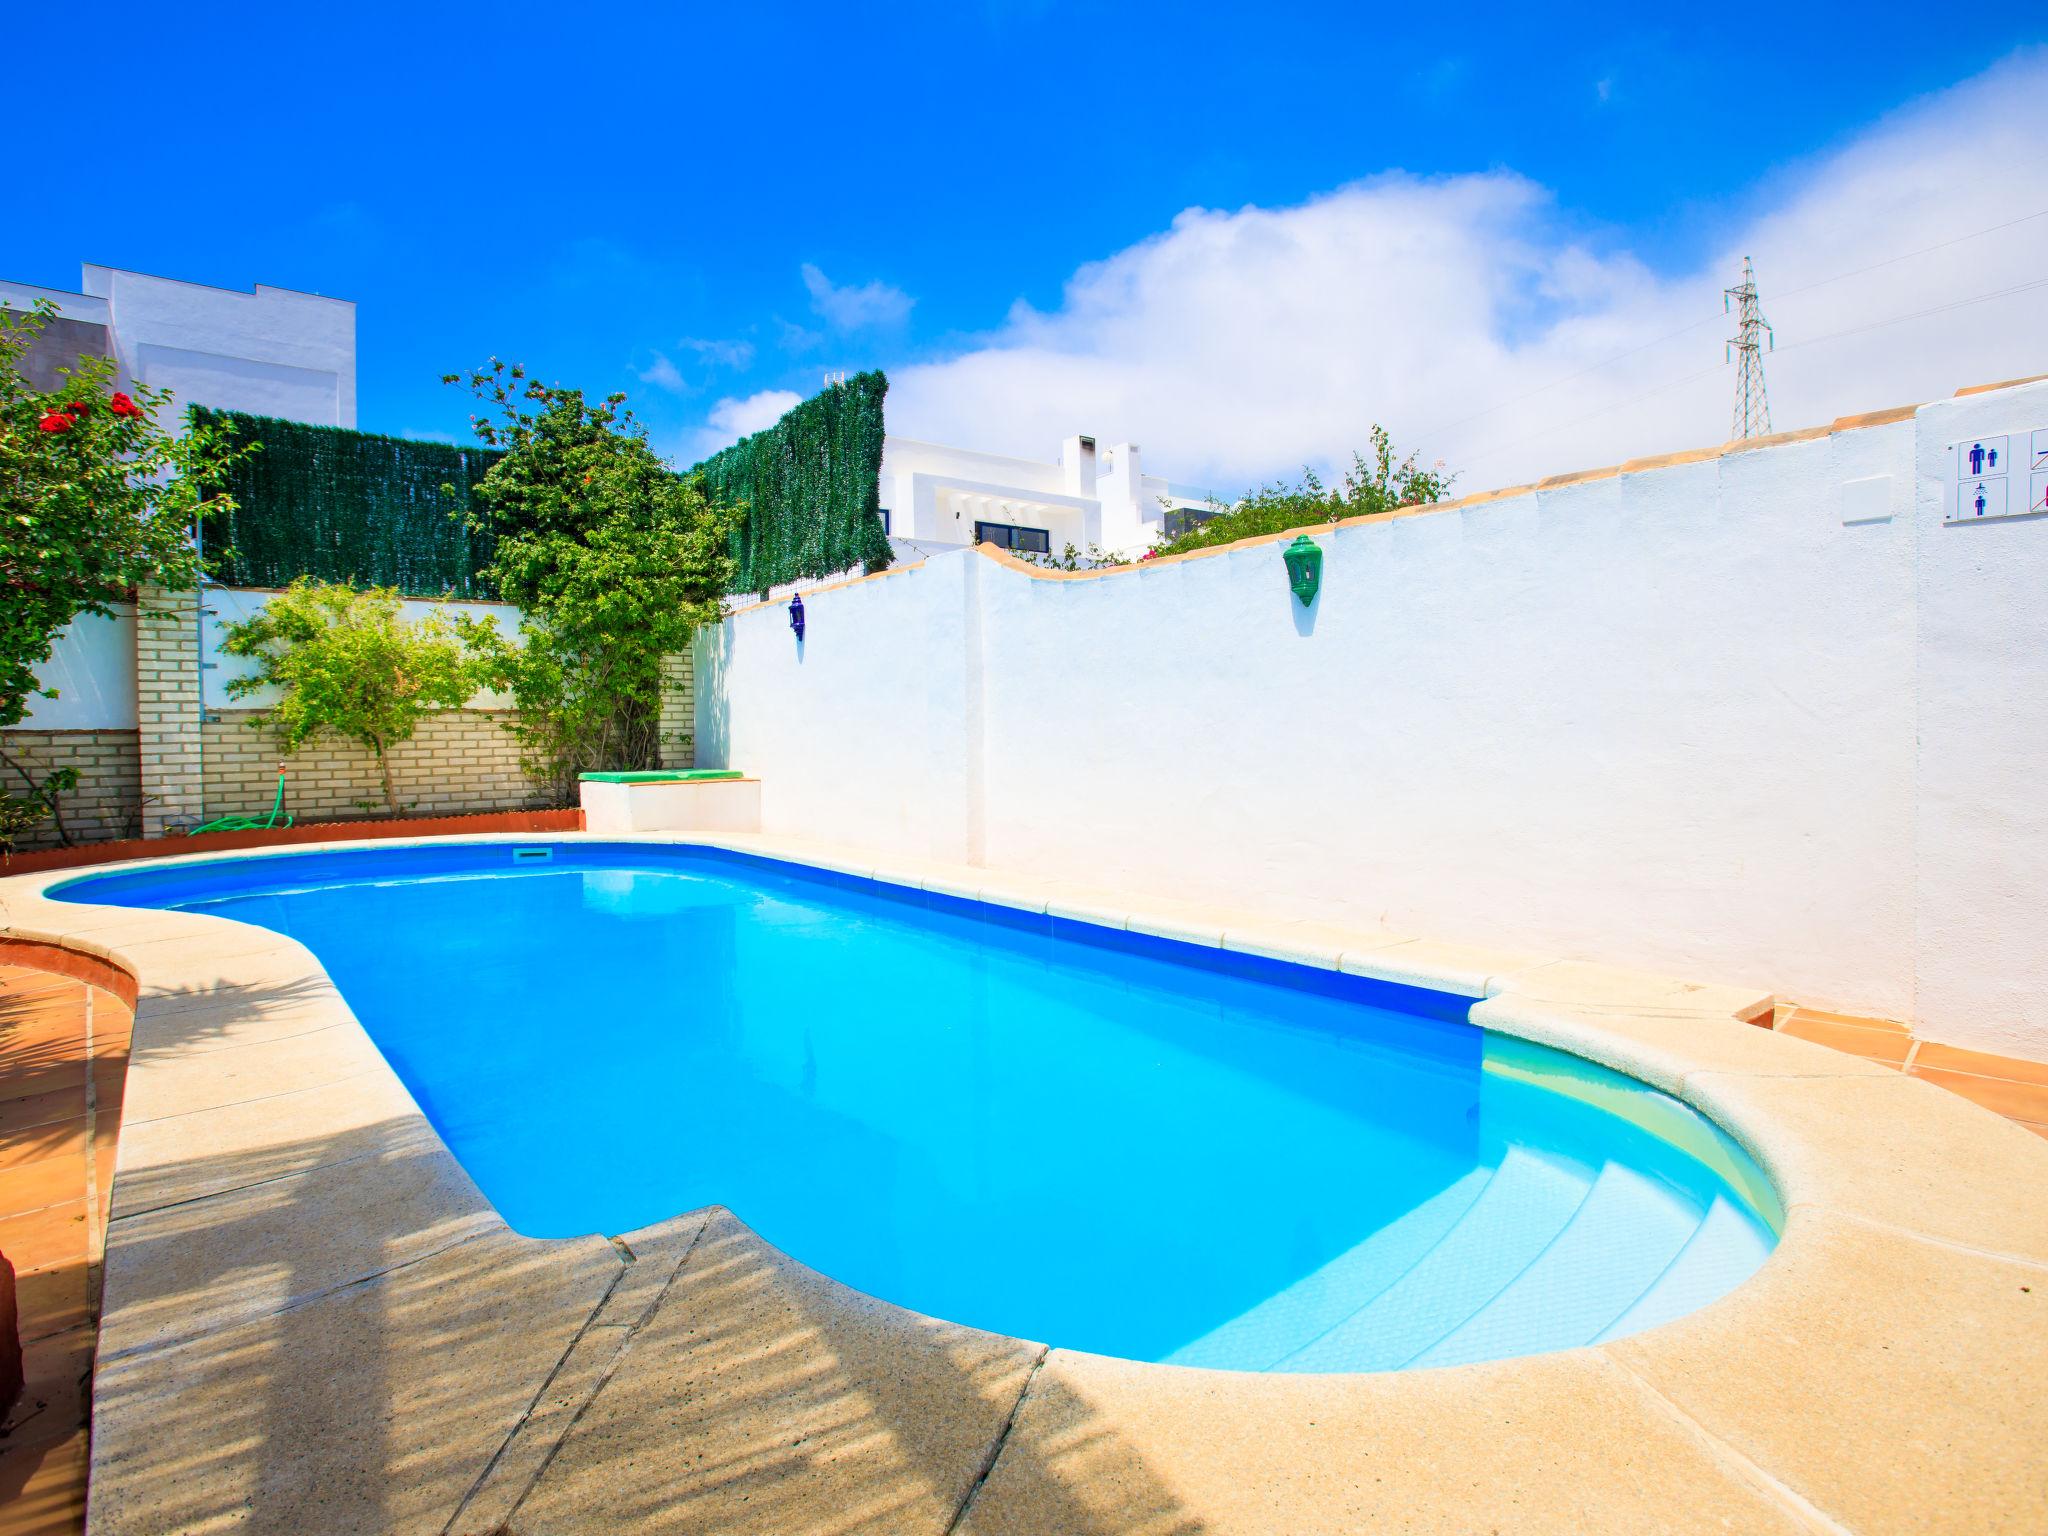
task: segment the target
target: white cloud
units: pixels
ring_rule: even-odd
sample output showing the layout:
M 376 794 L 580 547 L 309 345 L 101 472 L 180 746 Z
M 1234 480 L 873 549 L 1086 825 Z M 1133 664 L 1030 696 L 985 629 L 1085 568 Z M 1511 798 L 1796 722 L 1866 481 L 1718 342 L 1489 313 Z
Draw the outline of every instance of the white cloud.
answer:
M 685 465 L 694 463 L 746 436 L 772 425 L 785 413 L 801 402 L 802 396 L 791 390 L 769 389 L 743 397 L 721 398 L 709 412 L 704 426 L 689 434 L 672 458 Z
M 677 343 L 678 347 L 691 353 L 709 370 L 715 368 L 743 370 L 750 366 L 755 356 L 754 343 L 743 340 L 705 339 L 684 337 Z M 636 377 L 642 382 L 676 394 L 691 394 L 704 387 L 702 382 L 693 384 L 667 353 L 655 351 L 652 363 L 644 369 L 634 369 Z
M 686 387 L 685 380 L 671 359 L 663 353 L 656 353 L 653 362 L 648 368 L 636 372 L 637 378 L 642 382 L 673 392 L 682 392 Z
M 906 320 L 915 301 L 899 289 L 877 280 L 858 286 L 836 286 L 814 264 L 804 263 L 801 269 L 803 282 L 810 295 L 814 311 L 837 330 L 852 330 L 870 327 L 899 325 Z
M 1076 272 L 1052 313 L 1017 304 L 1001 327 L 967 352 L 892 373 L 890 429 L 922 438 L 1044 457 L 1075 430 L 1143 443 L 1148 470 L 1227 491 L 1308 464 L 1340 462 L 1382 421 L 1400 446 L 1449 462 L 1465 491 L 1722 440 L 1728 435 L 1734 373 L 1723 362 L 1722 293 L 1752 254 L 1779 349 L 1764 358 L 1776 428 L 1822 424 L 1840 414 L 1936 398 L 1964 385 L 2048 370 L 2048 285 L 1961 307 L 1939 307 L 2041 279 L 2048 217 L 1962 239 L 2048 207 L 2048 138 L 2039 131 L 2048 55 L 2038 49 L 1874 125 L 1844 147 L 1766 185 L 1684 271 L 1660 274 L 1627 249 L 1576 228 L 1545 189 L 1513 174 L 1373 178 L 1290 208 L 1183 212 L 1167 231 Z
M 738 370 L 748 368 L 755 355 L 755 348 L 752 342 L 739 340 L 685 338 L 680 344 L 710 363 Z

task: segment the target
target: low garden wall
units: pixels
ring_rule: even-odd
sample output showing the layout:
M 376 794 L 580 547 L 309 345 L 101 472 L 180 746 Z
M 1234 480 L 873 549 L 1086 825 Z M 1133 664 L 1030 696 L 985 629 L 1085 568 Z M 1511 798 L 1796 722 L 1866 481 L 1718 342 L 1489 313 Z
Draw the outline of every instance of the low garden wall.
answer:
M 63 768 L 76 769 L 80 784 L 61 798 L 64 832 L 74 844 L 172 835 L 224 815 L 266 815 L 273 802 L 280 762 L 287 773 L 286 809 L 302 822 L 386 816 L 374 758 L 354 743 L 322 734 L 283 759 L 274 736 L 252 725 L 265 698 L 231 702 L 224 685 L 250 666 L 219 651 L 220 625 L 258 611 L 271 594 L 263 589 L 208 589 L 203 606 L 190 594 L 146 594 L 142 619 L 125 605 L 114 620 L 82 619 L 61 638 L 44 677 L 60 689 L 57 700 L 38 700 L 25 726 L 0 733 L 0 749 L 38 781 Z M 550 804 L 521 771 L 513 713 L 497 695 L 480 695 L 466 708 L 430 717 L 390 756 L 399 802 L 407 816 L 439 816 L 536 809 Z M 665 767 L 692 766 L 693 658 L 671 657 L 662 721 Z M 23 852 L 56 847 L 62 840 L 55 822 L 47 821 L 17 841 Z M 471 613 L 495 612 L 504 631 L 517 630 L 518 611 L 505 604 L 467 603 Z M 422 599 L 406 605 L 413 617 L 430 606 Z M 8 769 L 16 792 L 26 786 Z

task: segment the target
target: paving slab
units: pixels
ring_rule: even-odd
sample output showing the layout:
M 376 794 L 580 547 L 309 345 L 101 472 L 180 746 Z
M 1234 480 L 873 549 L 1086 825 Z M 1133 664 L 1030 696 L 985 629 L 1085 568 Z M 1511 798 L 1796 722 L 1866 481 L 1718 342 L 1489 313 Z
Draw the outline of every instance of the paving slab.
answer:
M 518 1510 L 511 1525 L 524 1536 L 627 1531 L 762 1536 L 814 1531 L 901 1536 L 946 1532 L 982 1472 L 1042 1351 L 1040 1347 L 917 1316 L 854 1292 L 784 1256 L 729 1214 L 717 1211 L 675 1281 Z
M 441 1533 L 621 1273 L 620 1257 L 601 1239 L 541 1244 L 503 1233 L 469 1242 L 265 1317 L 101 1364 L 93 1418 L 91 1536 L 149 1536 L 214 1530 L 306 1536 L 310 1533 Z
M 1898 1074 L 1884 1065 L 1739 1021 L 1734 1017 L 1640 1006 L 1538 1002 L 1513 989 L 1478 1002 L 1469 1013 L 1471 1023 L 1583 1055 L 1684 1098 L 1687 1079 L 1705 1070 L 1790 1077 L 1862 1076 L 1896 1079 Z
M 114 1218 L 107 1236 L 102 1361 L 255 1317 L 503 1227 L 495 1211 L 439 1139 L 408 1120 L 390 1123 L 375 1150 L 170 1205 Z
M 998 1459 L 959 1527 L 962 1536 L 1104 1536 L 1143 1532 L 1147 1536 L 1347 1536 L 1360 1532 L 1551 1532 L 1571 1536 L 1594 1532 L 1794 1532 L 1808 1530 L 1793 1509 L 1724 1464 L 1680 1423 L 1656 1411 L 1638 1382 L 1587 1350 L 1492 1365 L 1362 1376 L 1261 1375 L 1150 1366 L 1056 1350 L 1036 1378 Z
M 1745 1139 L 1790 1206 L 1810 1204 L 1980 1250 L 2048 1264 L 2048 1142 L 1933 1086 L 1881 1068 L 1876 1072 L 1817 1078 L 1711 1072 L 1695 1073 L 1686 1084 L 1690 1098 L 1709 1116 L 1744 1128 Z
M 1721 1303 L 1602 1349 L 1711 1434 L 1801 1496 L 1841 1529 L 1863 1532 L 2048 1532 L 2048 1392 L 2042 1391 L 2042 1346 L 2048 1335 L 2048 1269 L 1979 1257 L 1819 1213 L 1798 1212 L 1780 1255 Z

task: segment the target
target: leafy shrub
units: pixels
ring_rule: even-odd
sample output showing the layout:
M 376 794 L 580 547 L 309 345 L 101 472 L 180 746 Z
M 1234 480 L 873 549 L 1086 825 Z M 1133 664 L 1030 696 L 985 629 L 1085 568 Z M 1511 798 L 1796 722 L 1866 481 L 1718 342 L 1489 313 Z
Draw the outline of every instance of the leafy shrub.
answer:
M 223 652 L 259 662 L 258 674 L 232 680 L 225 691 L 236 699 L 275 686 L 281 695 L 250 723 L 274 731 L 287 755 L 324 731 L 365 746 L 376 760 L 385 809 L 396 816 L 400 811 L 388 755 L 434 713 L 464 706 L 492 671 L 485 656 L 475 653 L 455 622 L 439 609 L 416 623 L 405 620 L 396 588 L 358 589 L 302 577 L 250 618 L 228 625 Z
M 1398 462 L 1387 431 L 1376 425 L 1371 430 L 1372 457 L 1354 452 L 1352 468 L 1344 474 L 1340 487 L 1326 487 L 1315 471 L 1305 469 L 1299 485 L 1276 483 L 1253 490 L 1234 506 L 1215 505 L 1214 514 L 1161 541 L 1152 552 L 1153 556 L 1173 555 L 1300 527 L 1442 500 L 1455 476 L 1445 473 L 1440 462 L 1428 470 L 1417 467 L 1413 453 Z

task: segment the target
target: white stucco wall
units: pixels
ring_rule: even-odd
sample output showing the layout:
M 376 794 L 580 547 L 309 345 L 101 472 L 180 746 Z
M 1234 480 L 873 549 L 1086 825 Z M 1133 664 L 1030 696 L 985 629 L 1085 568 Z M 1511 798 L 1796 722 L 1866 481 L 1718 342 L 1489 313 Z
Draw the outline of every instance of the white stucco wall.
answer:
M 789 627 L 786 603 L 768 604 L 699 636 L 696 652 L 698 765 L 716 767 L 772 760 L 776 771 L 762 776 L 762 830 L 798 830 L 935 857 L 961 859 L 975 795 L 976 767 L 966 741 L 970 667 L 979 654 L 968 625 L 982 561 L 963 552 L 831 591 L 805 594 L 811 614 L 801 646 Z
M 1943 1037 L 2048 1060 L 2048 516 L 1945 526 L 1941 498 L 1948 444 L 1957 438 L 2048 428 L 2048 383 L 1941 402 L 1920 412 L 1915 516 L 1918 640 L 1913 688 L 1917 700 L 1916 937 L 1918 1008 Z M 2029 487 L 2034 478 L 2023 458 L 2014 481 Z
M 53 646 L 51 661 L 37 672 L 39 683 L 57 689 L 58 698 L 32 698 L 22 727 L 39 730 L 131 730 L 137 727 L 135 609 L 132 603 L 119 603 L 110 617 L 82 615 L 60 633 Z
M 1946 528 L 1940 520 L 1944 444 L 1958 434 L 2048 427 L 2048 385 L 1942 402 L 1910 419 L 1349 528 L 1327 535 L 1323 593 L 1311 611 L 1293 602 L 1276 544 L 1096 580 L 1039 581 L 965 553 L 809 599 L 810 635 L 800 659 L 780 607 L 736 616 L 705 643 L 698 760 L 760 775 L 764 828 L 1296 914 L 1382 921 L 1420 933 L 1765 985 L 1799 1001 L 1913 1019 L 1931 1036 L 2048 1058 L 2048 826 L 2036 790 L 2048 753 L 2048 518 Z

